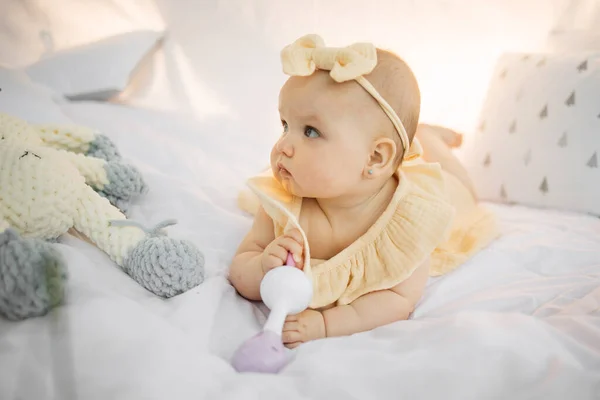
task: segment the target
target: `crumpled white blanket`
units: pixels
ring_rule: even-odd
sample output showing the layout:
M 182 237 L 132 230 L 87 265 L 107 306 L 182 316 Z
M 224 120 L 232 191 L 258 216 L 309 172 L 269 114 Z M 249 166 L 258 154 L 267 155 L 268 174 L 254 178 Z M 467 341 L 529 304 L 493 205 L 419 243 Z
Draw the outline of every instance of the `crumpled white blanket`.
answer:
M 257 306 L 239 298 L 224 276 L 230 258 L 251 220 L 236 209 L 235 198 L 246 177 L 264 167 L 270 138 L 252 137 L 232 123 L 214 122 L 197 123 L 174 116 L 103 104 L 64 105 L 65 112 L 77 122 L 99 126 L 116 141 L 123 155 L 142 170 L 152 191 L 134 206 L 132 218 L 150 224 L 169 218 L 178 218 L 180 224 L 168 229 L 171 235 L 190 239 L 205 252 L 209 276 L 204 284 L 168 301 L 151 296 L 116 267 L 97 248 L 72 237 L 65 237 L 58 246 L 68 258 L 70 275 L 67 304 L 45 317 L 18 323 L 0 322 L 0 399 L 274 399 L 564 399 L 570 396 L 579 400 L 600 398 L 600 220 L 592 217 L 517 207 L 490 205 L 500 218 L 504 236 L 453 273 L 430 281 L 424 297 L 411 319 L 353 336 L 316 341 L 300 347 L 288 368 L 280 375 L 237 375 L 228 360 L 239 344 L 259 330 L 264 317 Z

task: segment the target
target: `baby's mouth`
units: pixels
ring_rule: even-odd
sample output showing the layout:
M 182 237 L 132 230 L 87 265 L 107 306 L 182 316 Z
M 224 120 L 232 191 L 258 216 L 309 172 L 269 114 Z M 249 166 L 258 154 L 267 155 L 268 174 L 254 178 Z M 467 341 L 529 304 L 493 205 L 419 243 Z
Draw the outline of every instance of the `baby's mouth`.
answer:
M 291 177 L 291 173 L 280 163 L 278 163 L 277 166 L 280 176 L 284 178 Z

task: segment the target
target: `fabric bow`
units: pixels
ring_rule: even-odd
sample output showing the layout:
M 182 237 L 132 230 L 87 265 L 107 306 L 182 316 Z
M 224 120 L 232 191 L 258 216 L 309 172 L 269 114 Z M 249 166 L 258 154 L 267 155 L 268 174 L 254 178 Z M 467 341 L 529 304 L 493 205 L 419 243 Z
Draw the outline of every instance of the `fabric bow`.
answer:
M 302 37 L 281 50 L 281 59 L 284 73 L 291 76 L 309 76 L 317 69 L 330 71 L 330 77 L 339 83 L 355 79 L 372 71 L 377 64 L 377 56 L 376 47 L 370 43 L 358 43 L 342 48 L 325 47 L 324 41 L 319 35 L 311 34 Z

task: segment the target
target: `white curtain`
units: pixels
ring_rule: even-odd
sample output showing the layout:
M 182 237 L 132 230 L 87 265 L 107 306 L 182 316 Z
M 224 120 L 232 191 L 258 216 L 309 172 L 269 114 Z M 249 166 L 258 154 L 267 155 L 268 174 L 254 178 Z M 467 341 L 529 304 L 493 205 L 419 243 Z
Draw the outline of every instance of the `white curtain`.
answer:
M 279 87 L 285 80 L 279 64 L 279 51 L 282 46 L 309 32 L 320 33 L 328 44 L 339 46 L 358 41 L 372 41 L 378 46 L 395 51 L 411 65 L 419 80 L 423 98 L 422 121 L 442 124 L 468 132 L 473 129 L 495 61 L 503 51 L 541 51 L 547 48 L 548 34 L 553 31 L 600 29 L 600 10 L 597 0 L 306 0 L 287 1 L 265 0 L 60 0 L 0 0 L 0 63 L 31 63 L 44 52 L 84 43 L 107 35 L 135 29 L 167 29 L 169 35 L 164 48 L 153 67 L 152 90 L 146 90 L 140 102 L 146 106 L 190 111 L 200 117 L 217 113 L 226 113 L 245 122 L 249 133 L 273 133 L 278 130 L 277 99 Z
M 571 0 L 566 3 L 563 11 L 553 25 L 553 31 L 558 32 L 581 31 L 600 32 L 600 0 Z
M 373 41 L 376 45 L 393 50 L 408 61 L 419 79 L 423 100 L 422 121 L 442 124 L 467 131 L 473 128 L 496 59 L 503 51 L 534 51 L 541 49 L 548 33 L 562 14 L 569 2 L 565 0 L 375 0 L 306 0 L 293 2 L 266 0 L 225 0 L 214 2 L 182 2 L 167 0 L 157 0 L 157 5 L 174 38 L 180 43 L 201 80 L 217 91 L 238 115 L 248 119 L 256 127 L 266 127 L 277 123 L 277 91 L 285 77 L 281 75 L 278 55 L 279 49 L 301 35 L 311 32 L 319 33 L 330 45 L 343 45 L 358 41 Z

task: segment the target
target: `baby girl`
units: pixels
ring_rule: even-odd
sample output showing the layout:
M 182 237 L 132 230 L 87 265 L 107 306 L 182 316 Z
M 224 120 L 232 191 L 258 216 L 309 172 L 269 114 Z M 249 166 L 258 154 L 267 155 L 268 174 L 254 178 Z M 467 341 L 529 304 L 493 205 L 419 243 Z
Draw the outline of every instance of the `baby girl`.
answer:
M 310 307 L 302 313 L 287 317 L 283 331 L 282 341 L 291 348 L 315 339 L 355 334 L 408 318 L 421 298 L 429 276 L 439 275 L 453 270 L 494 238 L 495 228 L 493 217 L 477 204 L 466 173 L 449 148 L 460 142 L 460 136 L 448 130 L 419 124 L 420 94 L 416 78 L 406 63 L 395 55 L 366 43 L 355 44 L 346 48 L 327 48 L 318 35 L 307 35 L 282 50 L 283 69 L 290 77 L 280 91 L 279 110 L 283 132 L 271 151 L 271 169 L 249 181 L 254 197 L 241 197 L 241 207 L 255 215 L 253 226 L 240 245 L 230 267 L 229 279 L 240 294 L 249 300 L 260 300 L 259 284 L 268 271 L 284 264 L 289 252 L 313 283 L 314 294 Z

